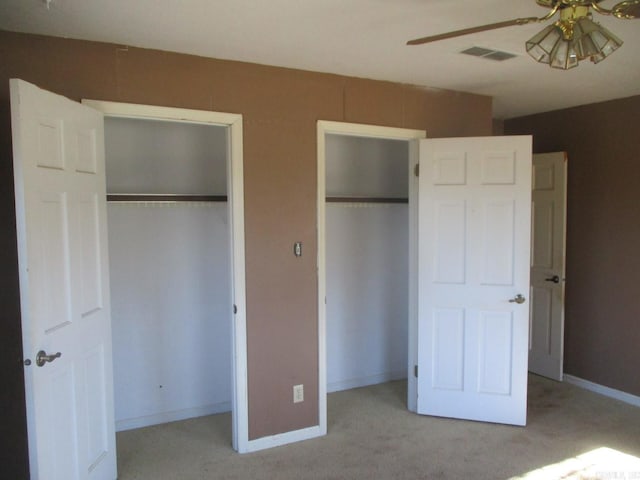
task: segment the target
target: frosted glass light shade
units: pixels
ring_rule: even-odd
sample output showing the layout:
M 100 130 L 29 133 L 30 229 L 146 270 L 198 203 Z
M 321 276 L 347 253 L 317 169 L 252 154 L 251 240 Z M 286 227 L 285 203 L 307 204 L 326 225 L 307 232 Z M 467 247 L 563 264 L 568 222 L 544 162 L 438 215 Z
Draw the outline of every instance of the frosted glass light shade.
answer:
M 551 67 L 566 70 L 578 66 L 579 61 L 577 53 L 576 53 L 573 41 L 565 40 L 564 38 L 557 42 L 551 54 L 551 59 L 550 63 Z
M 575 48 L 580 60 L 588 58 L 595 63 L 598 63 L 619 48 L 624 43 L 620 39 L 604 27 L 588 18 L 584 17 L 578 20 L 574 27 L 574 40 Z
M 549 64 L 551 60 L 551 54 L 557 43 L 563 40 L 563 32 L 557 25 L 553 24 L 548 26 L 526 42 L 526 49 L 528 54 L 538 62 Z
M 548 26 L 526 42 L 526 50 L 537 62 L 548 64 L 554 68 L 565 69 L 569 69 L 578 65 L 578 58 L 573 42 L 564 38 L 563 30 L 558 25 L 554 24 Z

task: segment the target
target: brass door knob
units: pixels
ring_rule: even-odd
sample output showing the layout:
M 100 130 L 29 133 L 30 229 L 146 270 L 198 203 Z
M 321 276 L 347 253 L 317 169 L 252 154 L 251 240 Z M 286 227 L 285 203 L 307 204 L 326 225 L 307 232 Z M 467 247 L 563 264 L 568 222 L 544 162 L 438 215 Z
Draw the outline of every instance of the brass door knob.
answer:
M 41 350 L 37 353 L 36 358 L 36 365 L 40 367 L 44 366 L 47 363 L 53 362 L 57 358 L 61 357 L 61 352 L 56 352 L 58 353 L 48 355 L 44 350 Z
M 524 296 L 520 294 L 519 294 L 514 298 L 509 300 L 509 303 L 512 303 L 523 304 L 525 301 L 526 300 Z

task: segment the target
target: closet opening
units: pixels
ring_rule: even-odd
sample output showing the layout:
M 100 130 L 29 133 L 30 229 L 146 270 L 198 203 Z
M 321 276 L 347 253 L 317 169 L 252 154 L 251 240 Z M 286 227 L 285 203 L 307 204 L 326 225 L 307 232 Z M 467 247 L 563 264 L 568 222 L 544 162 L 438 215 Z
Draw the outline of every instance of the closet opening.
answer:
M 415 180 L 413 173 L 417 147 L 411 140 L 425 137 L 424 132 L 420 131 L 328 122 L 319 122 L 318 176 L 319 180 L 319 297 L 326 299 L 319 308 L 322 365 L 326 367 L 324 382 L 328 393 L 398 380 L 409 380 L 407 387 L 411 390 L 414 386 L 410 375 L 413 353 L 410 343 L 411 270 L 410 219 L 417 202 Z
M 105 140 L 114 376 L 115 422 L 117 431 L 231 411 L 231 356 L 232 298 L 231 293 L 229 228 L 227 198 L 227 127 L 212 125 L 133 118 L 105 117 Z
M 332 392 L 396 380 L 406 379 L 408 310 L 408 177 L 409 167 L 407 141 L 330 134 L 326 136 L 326 187 L 327 363 L 327 392 Z
M 115 430 L 120 431 L 229 411 L 233 448 L 243 454 L 251 445 L 248 439 L 246 364 L 246 326 L 242 115 L 235 114 L 83 99 L 84 104 L 103 112 L 105 125 L 105 146 L 114 376 Z

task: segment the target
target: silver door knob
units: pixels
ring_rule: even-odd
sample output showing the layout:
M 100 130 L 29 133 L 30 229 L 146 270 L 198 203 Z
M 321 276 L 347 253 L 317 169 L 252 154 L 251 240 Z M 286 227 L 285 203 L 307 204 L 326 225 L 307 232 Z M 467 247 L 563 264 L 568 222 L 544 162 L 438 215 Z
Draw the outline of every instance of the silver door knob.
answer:
M 48 355 L 44 350 L 41 350 L 37 353 L 36 358 L 36 364 L 39 368 L 43 366 L 47 363 L 53 362 L 57 358 L 61 357 L 61 352 L 56 352 L 58 353 Z
M 514 298 L 509 300 L 509 303 L 512 303 L 523 304 L 525 301 L 526 300 L 524 296 L 520 294 L 519 294 Z

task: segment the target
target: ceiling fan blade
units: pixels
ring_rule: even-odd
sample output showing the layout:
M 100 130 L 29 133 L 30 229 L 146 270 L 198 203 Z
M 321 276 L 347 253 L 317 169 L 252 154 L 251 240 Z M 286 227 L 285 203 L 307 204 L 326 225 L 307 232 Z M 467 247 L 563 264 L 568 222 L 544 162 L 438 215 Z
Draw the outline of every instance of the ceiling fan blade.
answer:
M 490 24 L 468 28 L 431 36 L 424 37 L 408 41 L 406 45 L 419 45 L 452 38 L 470 34 L 502 28 L 517 25 L 524 25 L 530 23 L 539 21 L 538 17 L 528 17 L 526 18 L 521 18 Z
M 640 0 L 630 0 L 628 1 L 624 1 L 617 4 L 612 8 L 612 11 L 615 16 L 619 18 L 630 19 L 636 19 L 640 18 Z

